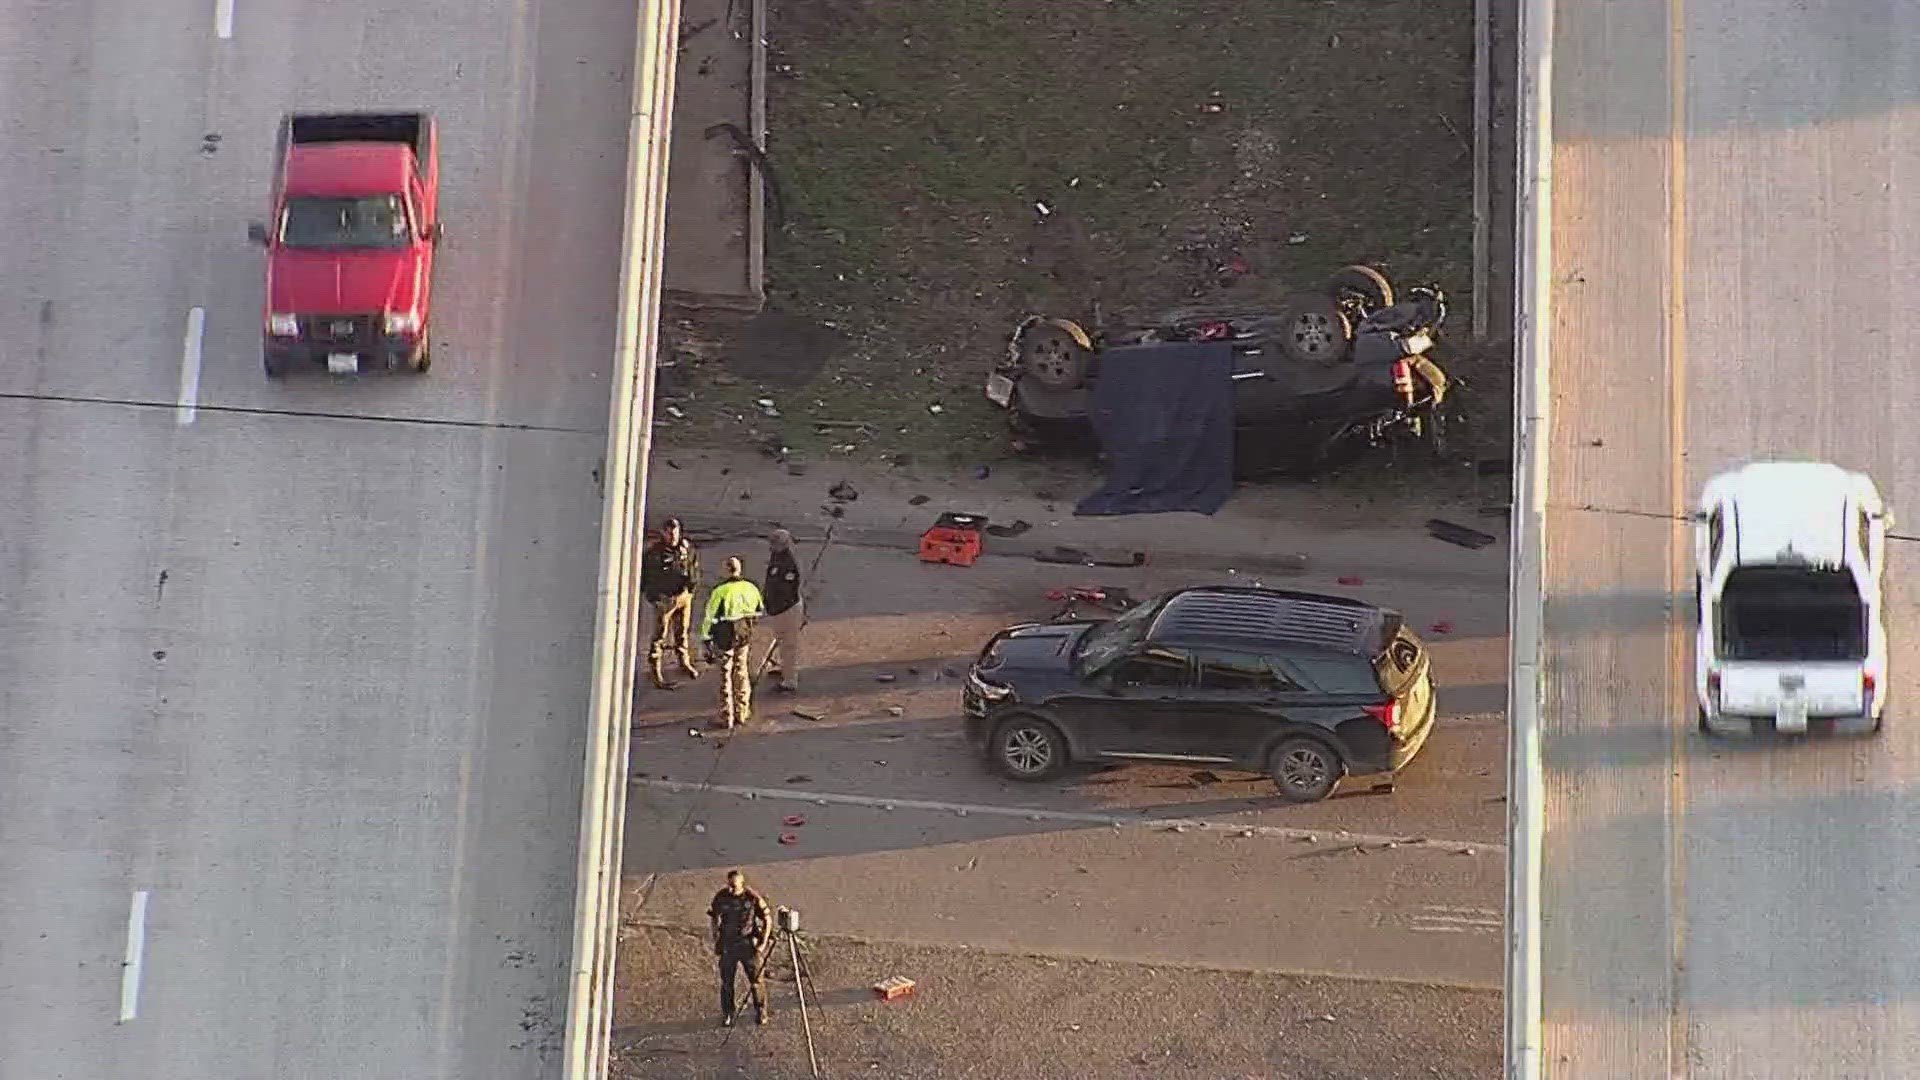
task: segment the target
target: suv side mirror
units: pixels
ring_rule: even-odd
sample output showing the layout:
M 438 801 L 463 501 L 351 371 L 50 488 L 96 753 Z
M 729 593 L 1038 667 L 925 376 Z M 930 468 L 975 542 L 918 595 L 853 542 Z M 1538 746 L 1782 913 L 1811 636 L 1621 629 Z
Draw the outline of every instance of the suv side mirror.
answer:
M 250 241 L 257 244 L 264 245 L 269 244 L 269 236 L 266 225 L 260 222 L 252 222 L 247 227 L 247 235 Z
M 438 222 L 434 222 L 427 227 L 426 234 L 426 239 L 431 243 L 437 245 L 443 240 L 443 228 L 442 224 Z

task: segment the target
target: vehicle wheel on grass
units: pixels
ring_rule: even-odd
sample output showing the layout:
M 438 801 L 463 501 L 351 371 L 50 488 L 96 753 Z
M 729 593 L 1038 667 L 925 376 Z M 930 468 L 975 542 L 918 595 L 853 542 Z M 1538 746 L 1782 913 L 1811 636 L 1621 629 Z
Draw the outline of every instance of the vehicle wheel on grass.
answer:
M 1383 273 L 1370 266 L 1355 264 L 1344 267 L 1331 276 L 1327 285 L 1327 293 L 1336 299 L 1348 292 L 1356 293 L 1365 298 L 1367 306 L 1374 310 L 1392 306 L 1394 302 L 1394 293 L 1390 283 Z
M 1323 800 L 1331 794 L 1342 775 L 1344 767 L 1337 753 L 1325 744 L 1312 738 L 1296 737 L 1285 741 L 1275 748 L 1269 758 L 1269 772 L 1283 798 L 1290 802 L 1309 803 Z
M 1085 379 L 1091 355 L 1066 330 L 1043 321 L 1029 328 L 1021 337 L 1020 354 L 1025 377 L 1034 379 L 1038 385 L 1055 390 L 1069 390 L 1079 387 Z
M 1031 715 L 1015 715 L 1003 720 L 994 730 L 989 746 L 989 755 L 994 768 L 1009 778 L 1026 781 L 1044 780 L 1058 774 L 1067 764 L 1068 751 L 1064 738 L 1056 727 L 1047 721 Z
M 1292 297 L 1283 309 L 1276 341 L 1287 358 L 1302 363 L 1328 363 L 1338 361 L 1347 355 L 1351 341 L 1351 326 L 1345 314 L 1330 296 L 1314 293 L 1301 293 Z

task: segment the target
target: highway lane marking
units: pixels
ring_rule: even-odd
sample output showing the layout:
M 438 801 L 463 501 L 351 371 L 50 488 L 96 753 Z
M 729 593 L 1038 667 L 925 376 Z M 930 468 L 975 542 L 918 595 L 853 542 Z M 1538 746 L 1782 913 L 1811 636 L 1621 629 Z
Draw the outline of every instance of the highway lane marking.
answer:
M 1287 828 L 1201 818 L 1141 816 L 1151 810 L 1127 814 L 1065 811 L 894 798 L 780 788 L 716 785 L 651 778 L 632 778 L 631 785 L 675 792 L 708 792 L 744 798 L 944 813 L 962 817 L 975 815 L 1064 823 L 1203 832 L 1368 847 L 1404 847 L 1464 854 L 1506 854 L 1506 844 L 1430 838 L 1412 834 L 1390 835 L 1355 833 L 1342 830 Z
M 145 928 L 149 894 L 147 890 L 133 891 L 128 923 L 126 951 L 122 972 L 120 1022 L 124 1023 L 135 1018 L 137 1013 L 145 940 Z
M 196 418 L 198 403 L 198 386 L 201 370 L 205 313 L 202 307 L 192 307 L 188 314 L 182 354 L 179 389 L 176 404 L 176 422 L 182 426 L 192 424 Z
M 234 0 L 215 0 L 215 20 L 217 36 L 221 39 L 231 39 L 233 31 L 234 7 Z

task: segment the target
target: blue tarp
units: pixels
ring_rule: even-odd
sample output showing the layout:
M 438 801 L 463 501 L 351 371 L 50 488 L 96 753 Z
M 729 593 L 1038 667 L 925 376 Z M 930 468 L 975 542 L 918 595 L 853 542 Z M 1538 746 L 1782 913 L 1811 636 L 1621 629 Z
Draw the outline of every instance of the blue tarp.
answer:
M 1103 350 L 1091 396 L 1089 419 L 1110 463 L 1106 485 L 1077 504 L 1077 515 L 1111 515 L 1171 512 L 1216 513 L 1232 493 L 1233 421 L 1232 345 L 1226 342 L 1160 343 Z

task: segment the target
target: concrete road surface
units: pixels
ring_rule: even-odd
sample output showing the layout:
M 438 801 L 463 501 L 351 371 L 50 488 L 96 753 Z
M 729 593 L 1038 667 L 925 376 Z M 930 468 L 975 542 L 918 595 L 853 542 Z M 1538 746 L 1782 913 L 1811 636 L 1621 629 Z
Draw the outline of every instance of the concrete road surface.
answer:
M 629 3 L 419 3 L 169 0 L 140 4 L 0 2 L 0 218 L 8 280 L 0 298 L 0 721 L 0 1074 L 25 1078 L 386 1077 L 553 1077 L 565 995 L 603 443 L 634 7 Z M 441 122 L 446 229 L 429 377 L 353 383 L 264 381 L 258 355 L 262 260 L 244 226 L 264 214 L 274 125 L 282 109 L 344 106 L 433 109 Z
M 1908 517 L 1920 511 L 1919 440 L 1909 419 L 1920 394 L 1907 376 L 1915 335 L 1890 291 L 1920 272 L 1920 184 L 1920 6 L 1878 0 L 1626 0 L 1604 4 L 1560 4 L 1557 17 L 1552 516 L 1549 520 L 1548 841 L 1545 950 L 1548 1071 L 1554 1077 L 1889 1077 L 1910 1075 L 1920 1049 L 1920 920 L 1911 902 L 1920 853 L 1920 805 L 1908 795 L 1920 773 L 1919 685 L 1920 569 L 1910 544 L 1892 544 L 1887 592 L 1894 656 L 1888 727 L 1876 740 L 1772 746 L 1707 743 L 1693 733 L 1688 548 L 1679 515 L 1711 473 L 1755 455 L 1810 456 L 1869 471 Z

